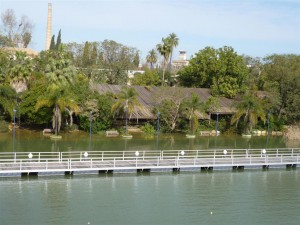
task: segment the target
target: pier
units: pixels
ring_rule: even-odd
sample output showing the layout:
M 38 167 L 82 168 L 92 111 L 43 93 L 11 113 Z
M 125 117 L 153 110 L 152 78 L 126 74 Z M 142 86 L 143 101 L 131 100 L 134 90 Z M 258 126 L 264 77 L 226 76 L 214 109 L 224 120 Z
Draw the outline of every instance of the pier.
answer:
M 131 151 L 81 151 L 59 152 L 4 152 L 0 153 L 0 176 L 16 176 L 39 175 L 57 175 L 55 174 L 69 175 L 87 173 L 104 173 L 155 172 L 178 171 L 202 171 L 225 170 L 261 169 L 295 167 L 300 166 L 300 148 L 281 148 L 279 149 L 223 149 L 191 150 L 185 150 L 145 151 L 141 150 Z

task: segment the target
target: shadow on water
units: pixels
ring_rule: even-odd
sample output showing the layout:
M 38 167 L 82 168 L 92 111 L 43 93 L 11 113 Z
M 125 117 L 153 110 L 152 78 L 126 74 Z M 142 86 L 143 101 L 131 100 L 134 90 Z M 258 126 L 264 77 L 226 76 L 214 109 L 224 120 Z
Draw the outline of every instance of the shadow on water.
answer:
M 161 134 L 149 137 L 139 133 L 133 134 L 133 139 L 125 139 L 121 137 L 107 137 L 103 134 L 99 135 L 99 134 L 90 136 L 88 133 L 81 132 L 67 133 L 62 134 L 63 138 L 60 140 L 50 140 L 49 137 L 43 136 L 41 132 L 36 132 L 20 130 L 16 130 L 15 136 L 11 133 L 0 134 L 0 152 L 43 152 L 74 151 L 123 151 L 172 150 L 185 150 L 208 149 L 255 148 L 283 148 L 288 147 L 285 138 L 281 137 L 263 136 L 248 138 L 243 138 L 240 136 L 225 136 L 221 135 L 217 137 L 204 137 L 198 136 L 194 139 L 186 138 L 185 134 Z M 293 142 L 293 148 L 300 147 L 300 140 Z

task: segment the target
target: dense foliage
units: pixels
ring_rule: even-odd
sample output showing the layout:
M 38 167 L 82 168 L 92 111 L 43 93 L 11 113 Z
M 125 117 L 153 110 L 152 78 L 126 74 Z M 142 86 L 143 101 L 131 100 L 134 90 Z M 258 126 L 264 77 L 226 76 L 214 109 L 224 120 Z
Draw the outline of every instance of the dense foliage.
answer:
M 215 49 L 210 47 L 206 47 L 205 49 L 199 51 L 190 61 L 189 66 L 183 68 L 179 73 L 179 80 L 181 85 L 188 87 L 194 87 L 211 88 L 211 93 L 214 95 L 218 95 L 227 97 L 231 98 L 235 97 L 238 93 L 243 92 L 245 88 L 245 82 L 247 78 L 248 74 L 248 70 L 242 56 L 240 56 L 235 52 L 233 48 L 225 46 L 225 47 L 219 49 Z
M 160 116 L 162 130 L 167 132 L 182 131 L 196 132 L 199 127 L 211 129 L 215 126 L 216 114 L 221 105 L 220 98 L 225 97 L 235 100 L 236 115 L 223 115 L 219 120 L 221 129 L 235 132 L 233 124 L 238 125 L 236 129 L 249 134 L 254 127 L 266 128 L 264 123 L 268 118 L 271 129 L 278 130 L 282 129 L 283 124 L 291 124 L 300 121 L 300 55 L 270 55 L 263 59 L 246 56 L 238 55 L 232 47 L 225 46 L 218 49 L 207 47 L 198 51 L 187 66 L 173 68 L 172 61 L 174 49 L 179 43 L 179 39 L 175 33 L 171 33 L 149 51 L 146 57 L 144 68 L 140 68 L 142 62 L 139 50 L 111 40 L 105 40 L 101 42 L 70 43 L 62 43 L 62 34 L 60 29 L 56 40 L 53 34 L 50 50 L 40 52 L 38 56 L 31 57 L 17 50 L 21 48 L 25 48 L 30 44 L 33 25 L 27 17 L 17 20 L 13 10 L 8 10 L 1 14 L 0 39 L 0 47 L 13 47 L 15 50 L 0 49 L 0 120 L 2 128 L 16 116 L 22 126 L 51 128 L 58 132 L 62 129 L 73 129 L 77 127 L 88 132 L 92 123 L 92 133 L 113 128 L 117 119 L 124 118 L 129 119 L 136 109 L 142 107 L 138 101 L 138 95 L 134 88 L 123 87 L 119 94 L 109 94 L 101 95 L 97 92 L 91 90 L 91 84 L 100 83 L 124 85 L 128 84 L 144 86 L 174 86 L 208 88 L 213 96 L 204 101 L 196 95 L 187 96 L 176 88 L 170 89 L 162 87 L 160 92 L 154 96 L 155 102 L 153 113 Z M 144 127 L 145 132 L 153 134 L 155 129 L 149 122 Z M 138 70 L 130 80 L 127 72 Z

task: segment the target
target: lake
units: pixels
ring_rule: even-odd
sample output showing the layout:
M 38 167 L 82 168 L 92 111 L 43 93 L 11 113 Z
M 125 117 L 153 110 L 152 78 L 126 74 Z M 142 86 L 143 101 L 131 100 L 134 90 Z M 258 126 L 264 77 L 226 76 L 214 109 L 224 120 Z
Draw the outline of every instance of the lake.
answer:
M 300 205 L 299 187 L 300 183 L 300 169 L 270 169 L 266 171 L 258 169 L 239 172 L 230 171 L 162 173 L 84 175 L 65 176 L 0 178 L 0 224 L 26 225 L 31 224 L 55 225 L 63 224 L 68 225 L 105 224 L 128 225 L 137 224 L 141 225 L 158 224 L 182 225 L 205 224 L 235 224 L 239 225 L 268 224 L 299 225 L 300 217 L 299 211 Z M 90 138 L 88 134 L 80 132 L 69 134 L 63 134 L 63 139 L 54 141 L 44 136 L 39 132 L 17 130 L 15 139 L 11 133 L 5 134 L 0 134 L 0 152 L 68 151 L 87 150 L 147 150 L 237 148 L 278 148 L 291 147 L 289 143 L 282 137 L 254 137 L 247 139 L 238 136 L 198 137 L 194 139 L 187 139 L 184 134 L 162 135 L 150 138 L 139 134 L 134 134 L 133 139 L 108 138 L 103 135 L 94 135 Z M 296 140 L 292 147 L 300 147 L 300 143 Z
M 275 148 L 296 147 L 300 147 L 300 141 L 295 142 L 291 147 L 283 137 L 268 137 L 264 136 L 248 138 L 243 138 L 240 136 L 223 136 L 223 135 L 216 137 L 201 137 L 199 136 L 194 139 L 187 139 L 184 134 L 162 134 L 152 137 L 148 137 L 139 133 L 133 134 L 133 139 L 124 139 L 121 137 L 105 137 L 105 135 L 92 135 L 91 140 L 89 134 L 82 132 L 68 133 L 62 134 L 63 138 L 60 140 L 50 140 L 50 138 L 42 135 L 42 132 L 16 130 L 16 134 L 14 139 L 12 133 L 0 133 L 0 152 L 31 152 L 35 151 L 40 152 L 76 151 L 84 151 L 89 150 L 100 151 L 107 150 L 111 151 L 114 150 L 118 151 L 129 150 L 180 150 L 210 149 L 217 148 L 224 148 L 228 149 L 233 148 Z
M 21 178 L 2 178 L 0 188 L 0 212 L 1 224 L 41 224 L 45 225 L 56 224 L 72 225 L 97 224 L 133 225 L 166 224 L 175 225 L 212 224 L 216 225 L 231 224 L 243 225 L 264 224 L 277 224 L 294 225 L 299 224 L 300 218 L 299 210 L 300 204 L 299 188 L 300 184 L 300 170 L 281 170 L 264 171 L 258 170 L 240 172 L 216 171 L 210 173 L 188 172 L 139 175 L 122 174 L 106 175 L 81 175 L 66 177 L 59 176 L 55 177 Z

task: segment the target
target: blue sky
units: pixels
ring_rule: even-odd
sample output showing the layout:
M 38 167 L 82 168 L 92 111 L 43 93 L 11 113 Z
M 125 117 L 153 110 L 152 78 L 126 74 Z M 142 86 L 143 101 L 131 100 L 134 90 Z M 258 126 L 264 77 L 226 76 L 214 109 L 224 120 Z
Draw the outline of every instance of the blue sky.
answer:
M 210 46 L 216 48 L 223 47 L 224 45 L 231 46 L 240 54 L 262 57 L 275 53 L 280 54 L 300 54 L 300 0 L 167 0 L 52 0 L 53 14 L 53 33 L 57 35 L 58 31 L 62 29 L 62 39 L 64 43 L 69 42 L 102 41 L 106 39 L 114 40 L 128 46 L 135 47 L 141 51 L 143 57 L 160 42 L 162 38 L 173 32 L 179 37 L 179 45 L 175 51 L 186 50 L 189 57 L 205 47 Z M 10 8 L 14 10 L 18 18 L 26 14 L 34 24 L 33 42 L 30 47 L 39 51 L 45 48 L 48 0 L 0 0 L 0 14 Z

